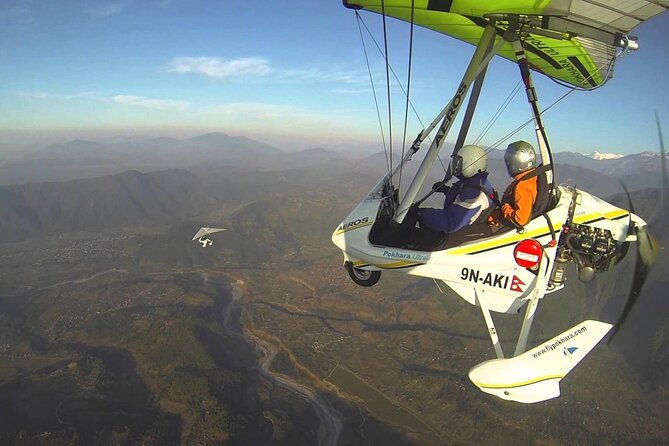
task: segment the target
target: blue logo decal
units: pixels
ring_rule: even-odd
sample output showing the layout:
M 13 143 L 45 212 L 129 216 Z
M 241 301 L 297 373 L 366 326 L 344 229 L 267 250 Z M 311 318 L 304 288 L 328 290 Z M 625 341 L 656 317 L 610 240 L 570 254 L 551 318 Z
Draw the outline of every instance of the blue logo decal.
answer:
M 563 350 L 563 354 L 566 356 L 570 356 L 579 348 L 575 347 L 565 347 Z

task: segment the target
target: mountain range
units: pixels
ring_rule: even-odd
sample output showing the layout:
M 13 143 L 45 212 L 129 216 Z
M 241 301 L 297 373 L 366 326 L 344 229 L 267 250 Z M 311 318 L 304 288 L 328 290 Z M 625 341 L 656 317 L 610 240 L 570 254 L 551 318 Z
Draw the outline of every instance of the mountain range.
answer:
M 660 153 L 650 152 L 642 152 L 637 154 L 625 155 L 626 156 L 609 154 L 605 157 L 599 157 L 573 152 L 557 152 L 553 154 L 553 158 L 556 165 L 564 165 L 566 164 L 586 168 L 597 172 L 615 176 L 625 176 L 661 172 L 661 157 Z M 490 159 L 503 159 L 504 154 L 504 150 L 493 150 L 489 152 Z
M 52 145 L 0 166 L 0 185 L 35 182 L 56 181 L 93 177 L 131 170 L 146 172 L 168 169 L 183 168 L 200 171 L 224 170 L 233 168 L 239 171 L 277 170 L 326 163 L 337 163 L 345 158 L 342 154 L 317 148 L 296 152 L 285 152 L 263 143 L 241 136 L 230 136 L 220 133 L 210 133 L 187 139 L 157 138 L 115 143 L 102 143 L 78 140 Z
M 252 171 L 275 171 L 327 164 L 331 168 L 350 168 L 352 158 L 355 168 L 378 171 L 386 169 L 387 159 L 383 152 L 369 155 L 369 151 L 345 152 L 316 148 L 294 152 L 285 152 L 269 145 L 241 136 L 231 136 L 221 133 L 210 133 L 187 139 L 178 139 L 161 137 L 124 142 L 106 143 L 78 140 L 52 145 L 0 166 L 0 185 L 78 179 L 119 173 L 129 170 L 148 172 L 159 170 L 183 168 L 198 173 L 225 171 L 247 172 Z M 661 162 L 659 153 L 646 152 L 624 156 L 593 156 L 570 152 L 559 152 L 554 154 L 554 162 L 558 165 L 569 165 L 590 170 L 624 180 L 631 180 L 631 188 L 636 189 L 660 185 Z M 503 160 L 503 150 L 491 150 L 489 156 L 491 160 Z M 396 164 L 401 155 L 396 153 L 393 158 Z M 422 157 L 424 149 L 417 153 L 416 158 Z M 446 156 L 442 164 L 449 164 Z
M 0 242 L 24 240 L 35 235 L 153 224 L 168 224 L 204 213 L 225 203 L 249 203 L 277 192 L 321 187 L 325 184 L 357 184 L 362 189 L 371 187 L 386 170 L 389 160 L 382 152 L 352 161 L 340 153 L 318 148 L 296 152 L 283 152 L 271 146 L 243 137 L 232 137 L 217 132 L 183 140 L 165 138 L 110 144 L 78 140 L 50 146 L 0 168 L 0 213 Z M 661 186 L 659 154 L 645 153 L 598 160 L 582 154 L 562 152 L 554 155 L 556 181 L 577 186 L 603 198 L 622 192 L 621 179 L 631 191 Z M 500 192 L 509 182 L 503 160 L 503 150 L 491 150 L 489 166 L 490 179 Z M 407 184 L 419 162 L 411 162 L 403 174 L 403 185 Z M 440 179 L 439 173 L 432 172 L 433 181 Z M 440 164 L 447 167 L 448 159 L 443 159 Z M 394 154 L 395 163 L 402 157 Z
M 608 153 L 601 153 L 597 151 L 593 153 L 587 155 L 590 157 L 597 160 L 614 159 L 618 159 L 622 157 L 623 157 L 623 155 Z

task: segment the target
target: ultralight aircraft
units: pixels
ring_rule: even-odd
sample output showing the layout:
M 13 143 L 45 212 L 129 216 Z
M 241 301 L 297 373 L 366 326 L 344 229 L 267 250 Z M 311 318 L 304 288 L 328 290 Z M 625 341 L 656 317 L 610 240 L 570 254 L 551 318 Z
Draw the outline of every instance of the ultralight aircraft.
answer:
M 531 73 L 538 72 L 572 89 L 589 90 L 599 88 L 611 78 L 614 64 L 620 55 L 638 49 L 638 41 L 628 33 L 643 22 L 665 11 L 669 6 L 667 0 L 613 0 L 605 2 L 588 0 L 344 0 L 345 7 L 381 14 L 385 23 L 386 17 L 396 18 L 472 44 L 476 49 L 452 98 L 430 125 L 422 130 L 397 165 L 390 170 L 333 232 L 332 242 L 343 251 L 345 267 L 352 279 L 361 286 L 372 286 L 378 281 L 382 271 L 395 271 L 441 281 L 460 297 L 481 309 L 497 358 L 476 365 L 469 372 L 470 380 L 481 390 L 504 399 L 527 403 L 539 402 L 560 396 L 559 383 L 594 347 L 613 328 L 612 324 L 594 320 L 586 320 L 527 351 L 530 329 L 539 303 L 544 295 L 563 289 L 567 266 L 575 263 L 579 279 L 586 281 L 616 265 L 635 241 L 638 245 L 636 275 L 631 292 L 616 328 L 624 321 L 638 295 L 657 248 L 644 220 L 632 212 L 617 207 L 580 189 L 556 184 L 551 150 Z M 375 235 L 394 225 L 401 224 L 417 197 L 470 90 L 468 106 L 452 156 L 462 147 L 490 60 L 496 55 L 517 63 L 532 114 L 541 160 L 541 173 L 550 198 L 549 203 L 524 227 L 423 250 L 385 244 Z M 526 309 L 513 356 L 505 356 L 490 312 L 519 313 L 524 304 Z M 435 134 L 413 180 L 401 197 L 394 180 L 435 128 Z

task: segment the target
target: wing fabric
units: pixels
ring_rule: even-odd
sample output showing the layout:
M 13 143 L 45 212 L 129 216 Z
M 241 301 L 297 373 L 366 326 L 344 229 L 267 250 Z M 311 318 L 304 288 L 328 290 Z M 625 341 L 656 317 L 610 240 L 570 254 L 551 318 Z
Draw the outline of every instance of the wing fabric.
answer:
M 486 22 L 485 18 L 494 15 L 496 19 L 495 25 L 500 35 L 509 27 L 508 15 L 521 16 L 526 19 L 522 29 L 529 64 L 533 70 L 576 87 L 590 89 L 600 86 L 610 78 L 618 47 L 625 47 L 627 33 L 640 24 L 669 8 L 669 0 L 413 0 L 414 20 L 415 24 L 475 45 L 480 39 Z M 355 9 L 363 9 L 410 22 L 412 13 L 412 0 L 344 0 L 345 6 Z M 511 43 L 506 43 L 497 54 L 514 62 L 516 58 Z
M 218 228 L 202 227 L 197 232 L 193 237 L 192 240 L 195 240 L 201 237 L 211 234 L 227 230 L 225 229 Z

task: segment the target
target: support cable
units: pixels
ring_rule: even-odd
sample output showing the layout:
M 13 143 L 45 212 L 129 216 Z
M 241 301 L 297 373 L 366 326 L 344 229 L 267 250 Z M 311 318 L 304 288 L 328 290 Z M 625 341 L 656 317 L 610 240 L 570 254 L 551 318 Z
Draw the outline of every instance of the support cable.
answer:
M 362 18 L 360 18 L 360 21 L 365 28 L 365 30 L 376 46 L 379 52 L 383 57 L 383 52 L 378 43 Z M 403 85 L 400 81 L 396 73 L 392 67 L 392 65 L 389 65 L 390 70 L 394 78 L 397 82 L 404 95 L 404 96 L 408 98 L 408 94 Z M 425 125 L 412 102 L 409 98 L 408 100 L 411 108 L 414 114 L 423 128 L 425 127 Z M 428 136 L 428 140 L 430 140 Z
M 358 11 L 355 11 L 359 31 L 364 53 L 373 94 L 374 98 L 381 135 L 388 171 L 390 171 L 391 167 L 389 162 L 386 143 L 385 138 L 385 134 L 383 128 L 378 100 L 376 92 L 372 73 L 370 64 L 362 30 L 361 23 L 366 27 Z
M 390 79 L 390 72 L 392 72 L 395 79 L 405 95 L 406 99 L 404 131 L 402 149 L 402 159 L 404 158 L 405 142 L 408 117 L 408 109 L 409 105 L 423 127 L 425 127 L 409 97 L 411 69 L 413 31 L 414 21 L 414 0 L 412 0 L 411 13 L 411 30 L 409 60 L 409 71 L 407 77 L 407 90 L 405 90 L 391 66 L 388 57 L 388 45 L 385 7 L 385 1 L 381 0 L 382 13 L 383 19 L 384 51 L 382 51 L 369 29 L 356 10 L 358 25 L 364 48 L 364 39 L 362 33 L 361 22 L 379 51 L 383 56 L 385 61 L 389 122 L 389 142 L 390 154 L 388 156 L 378 104 L 375 90 L 374 94 L 379 120 L 387 162 L 390 164 L 389 171 L 392 171 L 392 131 Z M 520 82 L 483 130 L 482 134 L 476 139 L 475 144 L 479 142 L 492 127 L 506 109 L 519 90 L 521 84 Z M 534 116 L 498 140 L 484 152 L 488 154 L 535 120 Z M 539 117 L 563 100 L 575 90 L 592 90 L 600 87 L 586 89 L 564 84 L 558 80 L 548 76 L 551 80 L 570 89 L 567 92 L 539 113 Z M 601 68 L 606 67 L 605 79 L 609 78 L 615 61 L 626 53 L 622 50 L 611 60 L 602 64 Z M 374 91 L 372 75 L 366 48 L 365 53 L 371 82 Z M 442 169 L 446 170 L 441 158 L 437 157 L 442 165 Z M 592 78 L 594 73 L 584 80 Z M 399 175 L 401 185 L 401 169 Z
M 511 92 L 486 125 L 479 136 L 475 140 L 472 144 L 478 145 L 479 143 L 488 132 L 502 115 L 511 102 L 519 92 L 522 85 L 522 81 L 519 81 L 515 87 Z
M 534 122 L 534 117 L 531 117 L 506 135 L 499 139 L 485 150 L 485 154 L 487 155 L 513 136 L 518 133 L 530 124 Z M 568 96 L 575 91 L 579 91 L 581 89 L 574 87 L 568 89 L 569 90 L 543 110 L 539 112 L 539 116 L 541 117 L 552 108 Z M 430 190 L 426 195 L 415 203 L 422 203 L 434 193 L 434 190 Z M 608 62 L 609 69 L 613 66 L 613 62 Z M 475 159 L 470 165 L 475 163 L 479 159 Z M 517 86 L 513 95 L 517 94 Z M 622 52 L 616 57 L 620 57 L 623 53 Z M 592 75 L 584 80 L 587 81 Z M 606 65 L 603 63 L 602 67 Z
M 400 81 L 391 64 L 388 64 L 389 69 L 398 85 L 407 99 L 412 111 L 422 128 L 425 128 L 425 124 L 415 107 L 402 83 Z M 356 13 L 358 20 L 358 25 L 362 24 L 367 34 L 375 45 L 379 53 L 384 57 L 382 49 L 364 20 L 359 14 L 357 10 Z M 439 158 L 438 159 L 445 173 L 447 168 L 443 163 L 443 159 Z M 429 135 L 425 137 L 429 143 L 432 144 L 432 139 Z M 384 139 L 384 151 L 386 151 L 386 158 L 388 157 L 385 142 L 385 136 Z M 370 78 L 371 76 L 371 71 L 368 64 L 368 71 L 370 71 Z M 378 104 L 377 102 L 377 113 L 379 113 Z M 388 172 L 393 169 L 388 168 Z M 376 100 L 376 94 L 375 96 L 375 102 Z
M 588 89 L 584 89 L 572 86 L 565 85 L 569 90 L 543 110 L 538 113 L 539 117 L 543 117 L 544 114 L 575 91 L 591 91 L 599 87 Z M 501 138 L 492 145 L 486 152 L 487 153 L 496 148 L 531 123 L 534 122 L 534 117 L 532 117 L 507 134 L 507 135 Z M 613 60 L 602 64 L 597 70 L 607 66 L 607 77 L 611 70 L 616 59 L 621 57 L 626 53 L 622 51 L 617 54 Z M 552 80 L 560 85 L 564 85 L 561 82 L 549 77 Z M 596 73 L 593 73 L 584 80 L 587 81 Z

